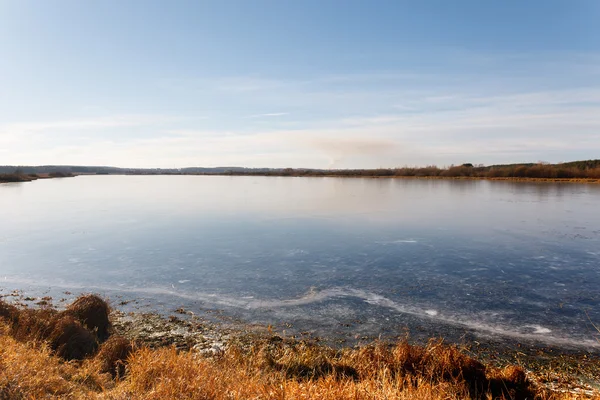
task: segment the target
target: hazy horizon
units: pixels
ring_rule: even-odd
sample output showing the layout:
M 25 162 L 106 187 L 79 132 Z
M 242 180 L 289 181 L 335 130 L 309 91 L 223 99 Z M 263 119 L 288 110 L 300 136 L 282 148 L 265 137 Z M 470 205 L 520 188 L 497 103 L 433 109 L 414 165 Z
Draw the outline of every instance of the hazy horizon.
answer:
M 296 3 L 272 1 L 176 2 L 142 1 L 0 1 L 0 165 L 82 165 L 133 168 L 169 168 L 231 166 L 254 168 L 384 168 L 471 163 L 488 165 L 545 161 L 553 163 L 600 158 L 600 3 L 593 1 L 508 1 L 493 3 L 470 0 L 409 2 L 305 1 Z

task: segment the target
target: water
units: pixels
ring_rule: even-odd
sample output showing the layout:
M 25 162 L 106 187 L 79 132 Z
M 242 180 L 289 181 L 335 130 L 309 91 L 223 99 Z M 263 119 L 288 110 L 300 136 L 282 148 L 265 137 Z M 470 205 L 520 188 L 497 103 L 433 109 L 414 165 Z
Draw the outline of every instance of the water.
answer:
M 143 299 L 148 306 L 168 313 L 182 305 L 194 311 L 223 310 L 223 314 L 249 322 L 280 324 L 294 332 L 308 331 L 316 334 L 342 338 L 403 336 L 408 330 L 412 336 L 484 337 L 590 349 L 599 346 L 591 321 L 600 322 L 600 185 L 430 180 L 188 176 L 83 176 L 0 186 L 0 287 L 5 293 L 18 287 L 32 293 L 51 293 L 59 297 L 63 291 L 92 291 L 119 297 Z

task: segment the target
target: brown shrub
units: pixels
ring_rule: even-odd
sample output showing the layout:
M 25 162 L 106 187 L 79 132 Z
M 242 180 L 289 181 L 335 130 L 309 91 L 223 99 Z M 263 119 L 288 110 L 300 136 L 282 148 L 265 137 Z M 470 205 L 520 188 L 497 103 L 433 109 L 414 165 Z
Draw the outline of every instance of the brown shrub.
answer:
M 519 399 L 532 398 L 532 389 L 523 369 L 519 367 L 511 367 L 501 371 L 494 369 L 487 370 L 486 366 L 463 353 L 454 346 L 444 344 L 442 340 L 432 340 L 425 346 L 412 345 L 405 341 L 399 343 L 393 348 L 380 343 L 372 346 L 366 346 L 354 351 L 349 351 L 342 359 L 349 357 L 350 364 L 356 367 L 359 373 L 360 379 L 382 379 L 388 376 L 416 385 L 423 381 L 439 384 L 449 384 L 458 388 L 463 387 L 469 398 L 476 399 L 485 399 L 489 394 L 493 398 L 506 398 Z
M 67 308 L 64 312 L 64 314 L 72 316 L 84 325 L 88 329 L 96 333 L 99 342 L 105 341 L 109 336 L 110 323 L 109 318 L 110 309 L 106 301 L 96 295 L 91 294 L 89 295 L 84 295 L 79 297 L 71 304 Z
M 56 310 L 48 308 L 41 309 L 21 309 L 13 320 L 11 327 L 11 333 L 14 338 L 20 341 L 45 340 L 53 330 L 58 313 Z
M 493 394 L 496 397 L 500 397 L 509 398 L 515 400 L 524 400 L 534 398 L 535 394 L 532 386 L 527 378 L 525 371 L 521 366 L 506 366 L 503 370 L 498 371 L 489 378 L 489 392 Z
M 503 373 L 503 377 L 506 381 L 510 382 L 515 385 L 524 385 L 527 381 L 527 377 L 525 371 L 522 367 L 518 366 L 511 365 L 504 368 Z
M 451 166 L 447 169 L 441 172 L 441 176 L 450 177 L 466 177 L 473 176 L 474 172 L 472 167 L 464 166 L 465 165 L 461 166 Z
M 17 173 L 13 173 L 11 174 L 0 174 L 0 182 L 21 182 L 30 180 L 32 179 L 22 174 Z
M 450 381 L 459 379 L 465 381 L 471 389 L 481 393 L 487 385 L 486 373 L 486 369 L 484 365 L 478 361 L 460 352 L 456 347 L 442 344 L 441 340 L 438 342 L 432 342 L 426 349 L 425 363 L 426 376 L 439 377 L 439 379 Z
M 19 309 L 13 305 L 9 304 L 2 300 L 0 300 L 0 318 L 4 319 L 6 321 L 10 324 L 14 323 L 18 318 L 19 313 Z
M 53 324 L 53 328 L 48 338 L 50 346 L 58 356 L 66 360 L 71 360 L 76 359 L 80 360 L 94 353 L 97 348 L 97 342 L 95 336 L 88 330 L 83 327 L 81 323 L 71 316 L 63 315 Z
M 243 362 L 244 358 L 252 358 L 254 366 L 263 369 L 269 369 L 282 372 L 286 378 L 302 381 L 329 377 L 335 380 L 344 379 L 359 379 L 359 371 L 338 358 L 334 350 L 305 343 L 301 343 L 287 347 L 281 342 L 270 342 L 253 348 L 251 355 L 238 353 L 233 350 L 229 352 L 233 362 Z
M 125 368 L 127 359 L 133 350 L 133 348 L 130 341 L 120 336 L 111 336 L 107 341 L 102 344 L 98 353 L 95 358 L 99 363 L 100 372 L 105 373 L 110 373 L 115 378 L 119 378 L 125 376 Z
M 471 398 L 478 399 L 490 395 L 494 398 L 509 398 L 515 400 L 533 398 L 533 390 L 523 368 L 516 366 L 510 366 L 501 371 L 493 370 L 488 371 L 482 363 L 462 353 L 456 347 L 443 344 L 441 340 L 439 341 L 432 340 L 424 349 L 423 358 L 414 362 L 421 365 L 421 369 L 416 375 L 434 381 L 443 381 L 457 383 L 463 381 L 469 391 Z M 414 348 L 418 346 L 403 345 Z
M 50 347 L 60 357 L 67 360 L 76 359 L 82 359 L 96 351 L 98 345 L 96 337 L 92 331 L 97 333 L 99 340 L 108 337 L 108 305 L 97 296 L 89 295 L 78 298 L 66 311 L 60 313 L 54 309 L 48 307 L 37 309 L 18 308 L 4 302 L 0 302 L 0 316 L 8 323 L 10 335 L 22 342 L 29 342 L 48 341 Z M 84 323 L 89 329 L 84 328 Z
M 0 399 L 27 399 L 70 398 L 84 398 L 83 394 L 78 392 L 77 388 L 73 383 L 69 382 L 68 377 L 75 375 L 77 371 L 74 365 L 62 362 L 59 358 L 53 356 L 48 348 L 43 346 L 36 346 L 29 343 L 22 343 L 7 335 L 0 335 Z

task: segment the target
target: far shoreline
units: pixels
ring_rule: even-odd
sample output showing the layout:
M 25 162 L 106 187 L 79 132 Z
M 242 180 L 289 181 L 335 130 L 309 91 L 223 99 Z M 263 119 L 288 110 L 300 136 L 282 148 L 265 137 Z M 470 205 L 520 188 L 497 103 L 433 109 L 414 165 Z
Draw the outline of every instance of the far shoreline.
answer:
M 435 180 L 468 181 L 489 181 L 510 182 L 553 183 L 597 184 L 600 184 L 600 179 L 570 178 L 549 178 L 505 177 L 476 177 L 462 176 L 458 177 L 442 176 L 361 176 L 355 175 L 349 176 L 333 175 L 293 175 L 243 174 L 178 174 L 181 176 L 185 175 L 200 176 L 232 176 L 241 177 L 246 176 L 259 177 L 290 177 L 313 178 L 344 178 L 353 179 L 357 178 L 376 179 L 395 179 L 418 180 Z M 144 174 L 121 174 L 125 175 L 144 176 Z M 174 175 L 172 174 L 160 174 L 163 175 Z
M 600 179 L 574 178 L 541 178 L 519 177 L 501 177 L 453 176 L 397 176 L 375 175 L 368 176 L 354 175 L 338 175 L 334 174 L 314 175 L 289 175 L 267 174 L 228 174 L 224 173 L 188 174 L 177 174 L 173 173 L 155 174 L 133 174 L 129 173 L 101 174 L 74 174 L 67 177 L 86 176 L 216 176 L 239 177 L 258 177 L 289 178 L 332 178 L 355 179 L 394 179 L 417 180 L 437 180 L 460 181 L 479 181 L 502 182 L 533 183 L 585 184 L 600 185 Z M 0 184 L 7 183 L 25 183 L 35 181 L 41 179 L 54 179 L 63 177 L 44 176 L 32 177 L 19 180 L 4 180 L 0 175 Z
M 51 179 L 62 178 L 73 177 L 77 176 L 73 174 L 59 173 L 51 173 L 49 174 L 0 174 L 0 184 L 5 183 L 23 183 L 35 181 L 41 179 Z
M 52 165 L 38 166 L 0 166 L 0 181 L 27 181 L 44 177 L 64 177 L 80 175 L 138 175 L 142 176 L 161 175 L 238 176 L 293 177 L 329 177 L 352 178 L 383 178 L 473 180 L 567 183 L 592 184 L 600 184 L 600 159 L 556 163 L 552 164 L 543 162 L 490 165 L 467 163 L 440 167 L 433 165 L 424 166 L 362 169 L 358 168 L 335 169 L 295 168 L 269 168 L 265 167 L 255 168 L 229 166 L 217 167 L 144 168 L 128 168 L 101 166 Z

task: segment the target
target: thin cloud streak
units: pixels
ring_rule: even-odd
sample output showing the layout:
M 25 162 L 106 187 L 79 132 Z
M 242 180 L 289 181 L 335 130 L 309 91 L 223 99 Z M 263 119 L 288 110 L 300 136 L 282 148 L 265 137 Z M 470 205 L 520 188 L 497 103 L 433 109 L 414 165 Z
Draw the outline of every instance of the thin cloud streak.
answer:
M 285 112 L 278 112 L 276 113 L 267 113 L 251 115 L 246 117 L 247 118 L 253 118 L 272 117 L 276 117 L 289 115 L 289 113 Z

